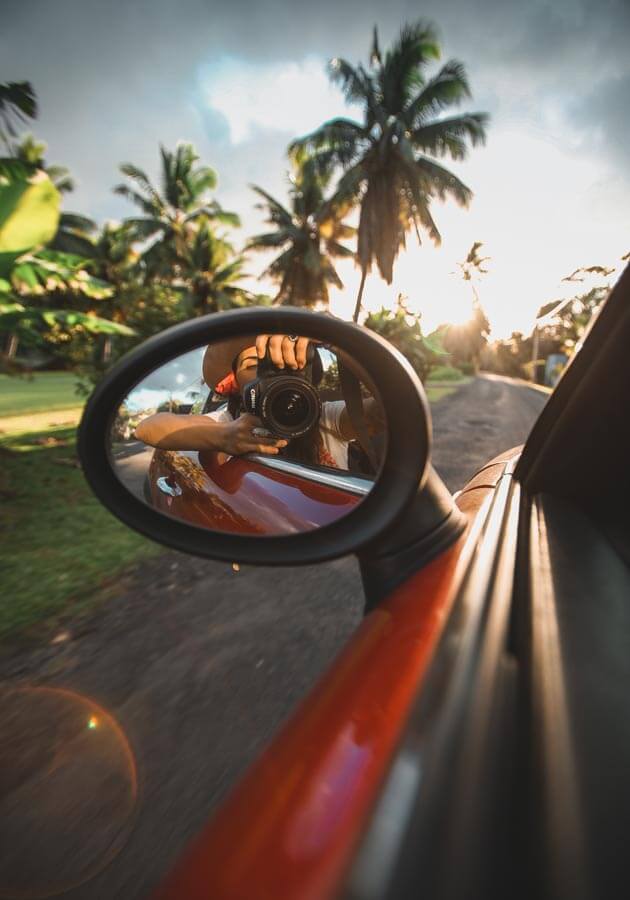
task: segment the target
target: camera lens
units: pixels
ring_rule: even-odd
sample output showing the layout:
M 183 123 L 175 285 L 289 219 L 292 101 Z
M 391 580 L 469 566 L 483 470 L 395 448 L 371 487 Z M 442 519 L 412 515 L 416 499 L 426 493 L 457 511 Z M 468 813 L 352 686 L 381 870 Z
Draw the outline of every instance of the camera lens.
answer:
M 295 428 L 301 426 L 308 417 L 311 409 L 311 405 L 305 395 L 300 391 L 293 389 L 288 389 L 280 392 L 273 398 L 270 411 L 272 416 L 277 423 L 286 428 Z
M 314 427 L 319 418 L 321 408 L 318 394 L 314 387 L 307 382 L 294 377 L 274 378 L 274 382 L 263 393 L 261 418 L 266 427 L 276 435 L 292 438 L 305 434 Z

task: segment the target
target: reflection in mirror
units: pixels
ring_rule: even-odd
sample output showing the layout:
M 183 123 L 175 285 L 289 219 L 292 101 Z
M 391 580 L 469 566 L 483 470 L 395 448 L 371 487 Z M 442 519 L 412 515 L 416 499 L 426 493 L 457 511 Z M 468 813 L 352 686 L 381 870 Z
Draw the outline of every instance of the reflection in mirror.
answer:
M 111 458 L 117 475 L 128 490 L 156 510 L 191 524 L 219 531 L 255 535 L 276 535 L 304 532 L 329 524 L 351 511 L 373 487 L 385 449 L 384 414 L 374 386 L 348 355 L 299 335 L 249 335 L 199 348 L 166 362 L 135 386 L 123 401 L 111 426 Z

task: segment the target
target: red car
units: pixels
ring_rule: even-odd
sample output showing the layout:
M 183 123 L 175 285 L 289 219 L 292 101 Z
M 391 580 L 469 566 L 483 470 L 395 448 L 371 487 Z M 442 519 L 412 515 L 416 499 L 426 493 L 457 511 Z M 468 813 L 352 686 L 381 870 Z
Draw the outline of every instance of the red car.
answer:
M 430 465 L 430 419 L 420 383 L 405 362 L 381 340 L 359 328 L 297 309 L 242 310 L 191 322 L 150 341 L 117 366 L 90 399 L 81 429 L 80 451 L 87 478 L 98 496 L 126 523 L 165 544 L 209 557 L 255 564 L 311 563 L 352 552 L 358 555 L 366 594 L 366 619 L 323 678 L 198 837 L 158 892 L 160 898 L 319 900 L 323 898 L 484 898 L 495 896 L 550 898 L 618 896 L 629 874 L 626 849 L 630 804 L 630 433 L 628 407 L 630 392 L 630 271 L 624 272 L 524 444 L 487 463 L 454 501 Z M 167 516 L 126 489 L 116 474 L 109 447 L 111 417 L 133 385 L 167 358 L 240 333 L 295 333 L 335 342 L 369 373 L 383 402 L 389 439 L 378 476 L 364 496 L 321 483 L 309 498 L 302 477 L 293 485 L 286 470 L 278 482 L 268 461 L 240 460 L 220 475 L 200 457 L 193 465 L 219 490 L 226 531 L 177 519 L 174 473 L 160 473 L 175 492 Z M 293 517 L 282 535 L 261 534 L 254 526 L 231 532 L 232 516 L 253 524 L 246 505 L 257 492 L 270 517 L 287 508 Z M 345 495 L 344 515 L 315 521 L 312 510 L 338 506 Z
M 320 527 L 338 519 L 351 509 L 372 487 L 372 481 L 347 473 L 319 470 L 288 460 L 267 456 L 234 457 L 221 466 L 212 452 L 178 451 L 158 451 L 153 454 L 148 476 L 149 501 L 154 508 L 172 516 L 203 527 L 244 534 L 290 534 Z

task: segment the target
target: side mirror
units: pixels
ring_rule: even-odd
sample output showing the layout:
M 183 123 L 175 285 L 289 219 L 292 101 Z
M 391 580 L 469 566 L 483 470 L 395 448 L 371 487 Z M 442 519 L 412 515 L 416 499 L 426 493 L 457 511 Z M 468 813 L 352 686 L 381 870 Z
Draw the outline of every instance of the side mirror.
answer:
M 128 354 L 108 374 L 89 399 L 80 426 L 78 447 L 85 475 L 98 498 L 126 524 L 153 539 L 178 550 L 224 561 L 271 565 L 313 563 L 370 548 L 367 559 L 386 555 L 389 569 L 395 557 L 398 529 L 404 524 L 400 540 L 408 550 L 421 528 L 423 541 L 439 525 L 441 541 L 462 529 L 450 496 L 430 468 L 430 416 L 422 385 L 406 360 L 382 338 L 361 327 L 304 310 L 253 308 L 202 317 L 165 331 Z M 267 341 L 267 354 L 258 359 L 256 338 L 285 335 Z M 422 514 L 413 511 L 422 497 Z

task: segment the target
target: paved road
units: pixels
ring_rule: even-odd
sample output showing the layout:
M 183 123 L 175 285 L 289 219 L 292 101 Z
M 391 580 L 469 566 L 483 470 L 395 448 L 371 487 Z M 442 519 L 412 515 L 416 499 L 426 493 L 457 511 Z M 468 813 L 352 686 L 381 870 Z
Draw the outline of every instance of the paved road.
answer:
M 474 473 L 487 461 L 505 450 L 523 443 L 548 397 L 545 392 L 509 378 L 488 374 L 479 377 L 440 402 L 433 408 L 433 425 L 434 441 L 432 459 L 438 472 L 453 492 L 461 489 Z
M 144 499 L 144 483 L 154 450 L 141 442 L 135 441 L 114 454 L 114 464 L 116 473 L 128 490 L 140 499 Z
M 64 895 L 71 900 L 135 900 L 146 895 L 246 766 L 265 744 L 356 627 L 361 617 L 362 601 L 357 564 L 350 558 L 315 567 L 292 569 L 243 569 L 236 574 L 230 567 L 168 552 L 158 559 L 142 565 L 120 587 L 119 595 L 101 613 L 73 633 L 73 639 L 4 663 L 4 675 L 23 682 L 63 685 L 95 698 L 118 718 L 136 754 L 140 775 L 137 821 L 125 846 L 114 862 L 88 883 Z M 480 465 L 506 448 L 522 442 L 547 397 L 543 394 L 498 378 L 481 377 L 439 403 L 434 410 L 434 464 L 452 490 L 458 490 Z M 74 847 L 68 866 L 79 867 L 81 851 Z M 79 818 L 85 811 L 78 791 L 75 814 Z

